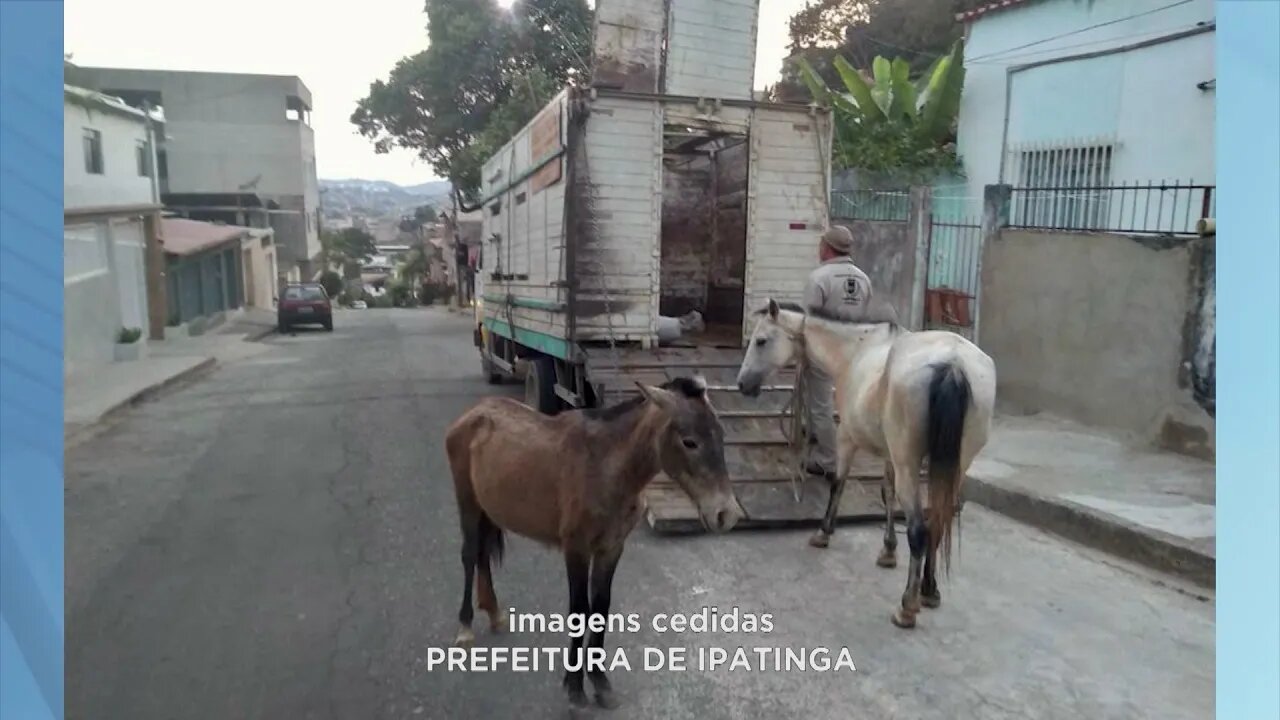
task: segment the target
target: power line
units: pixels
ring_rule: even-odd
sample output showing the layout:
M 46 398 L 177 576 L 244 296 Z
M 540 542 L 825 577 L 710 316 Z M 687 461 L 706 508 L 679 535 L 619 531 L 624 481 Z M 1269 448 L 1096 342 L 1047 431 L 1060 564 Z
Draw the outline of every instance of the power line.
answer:
M 1191 30 L 1202 25 L 1198 23 L 1194 25 L 1182 28 L 1151 30 L 1141 32 L 1049 48 L 997 58 L 992 60 L 972 60 L 967 64 L 1005 64 L 1011 61 L 1068 50 L 1113 43 L 1140 38 L 1155 38 L 1170 34 Z
M 1180 0 L 1173 3 L 1150 10 L 1130 15 L 1093 25 L 1010 48 L 969 58 L 965 62 L 972 62 L 1013 52 L 1092 30 L 1112 25 L 1164 11 L 1176 7 L 1191 3 L 1194 0 Z

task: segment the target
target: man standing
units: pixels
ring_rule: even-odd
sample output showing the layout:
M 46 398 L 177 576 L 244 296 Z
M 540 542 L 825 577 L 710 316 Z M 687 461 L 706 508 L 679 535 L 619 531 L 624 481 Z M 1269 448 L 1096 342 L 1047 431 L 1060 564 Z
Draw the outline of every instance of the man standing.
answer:
M 819 245 L 820 265 L 809 275 L 804 294 L 804 306 L 808 312 L 839 319 L 856 320 L 866 315 L 873 290 L 868 276 L 855 265 L 850 255 L 853 240 L 851 232 L 843 226 L 833 226 L 822 235 Z M 833 403 L 834 398 L 832 378 L 812 364 L 806 366 L 805 377 L 810 441 L 812 450 L 805 468 L 812 474 L 832 476 L 837 470 L 836 439 Z

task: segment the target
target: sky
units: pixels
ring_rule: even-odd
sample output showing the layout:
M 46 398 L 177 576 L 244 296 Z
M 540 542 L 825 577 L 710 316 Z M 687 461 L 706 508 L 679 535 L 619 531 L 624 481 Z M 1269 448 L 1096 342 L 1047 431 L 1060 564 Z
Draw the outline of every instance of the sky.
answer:
M 318 175 L 327 179 L 350 178 L 379 179 L 409 185 L 436 179 L 430 167 L 406 150 L 377 155 L 371 142 L 358 134 L 348 118 L 375 79 L 385 79 L 398 59 L 426 49 L 424 0 L 362 0 L 358 3 L 299 3 L 294 0 L 220 0 L 216 2 L 181 0 L 64 0 L 64 49 L 76 64 L 146 69 L 298 75 L 312 92 Z M 761 0 L 755 84 L 758 90 L 775 81 L 785 55 L 787 19 L 805 5 L 805 0 Z

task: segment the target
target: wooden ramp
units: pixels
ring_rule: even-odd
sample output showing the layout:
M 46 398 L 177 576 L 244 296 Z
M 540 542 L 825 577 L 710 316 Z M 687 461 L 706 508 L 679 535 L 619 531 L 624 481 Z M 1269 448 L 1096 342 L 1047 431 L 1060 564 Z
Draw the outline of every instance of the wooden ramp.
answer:
M 685 348 L 589 350 L 588 377 L 603 390 L 604 404 L 614 404 L 637 392 L 635 383 L 659 384 L 677 376 L 701 375 L 708 381 L 712 403 L 716 408 L 726 429 L 726 462 L 737 494 L 748 516 L 736 529 L 817 527 L 825 512 L 829 494 L 827 481 L 809 475 L 797 486 L 795 479 L 796 463 L 788 437 L 790 430 L 790 404 L 795 376 L 792 370 L 776 375 L 758 398 L 745 398 L 736 389 L 736 377 L 744 352 L 738 348 L 691 347 Z M 690 497 L 666 475 L 660 475 L 645 492 L 646 518 L 651 528 L 660 533 L 703 532 L 703 527 Z M 863 456 L 855 467 L 846 486 L 837 519 L 839 523 L 884 521 L 885 513 L 879 490 L 884 468 L 880 460 Z

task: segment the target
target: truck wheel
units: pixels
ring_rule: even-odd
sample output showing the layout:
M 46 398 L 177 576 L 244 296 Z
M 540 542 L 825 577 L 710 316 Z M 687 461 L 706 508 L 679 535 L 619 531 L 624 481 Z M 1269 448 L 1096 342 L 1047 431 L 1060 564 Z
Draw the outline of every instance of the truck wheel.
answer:
M 554 359 L 547 357 L 532 358 L 528 363 L 525 381 L 525 400 L 526 404 L 544 414 L 555 415 L 561 410 L 561 403 L 555 392 L 555 374 Z
M 481 355 L 482 371 L 489 385 L 500 385 L 503 380 L 503 376 L 489 359 L 482 353 Z

